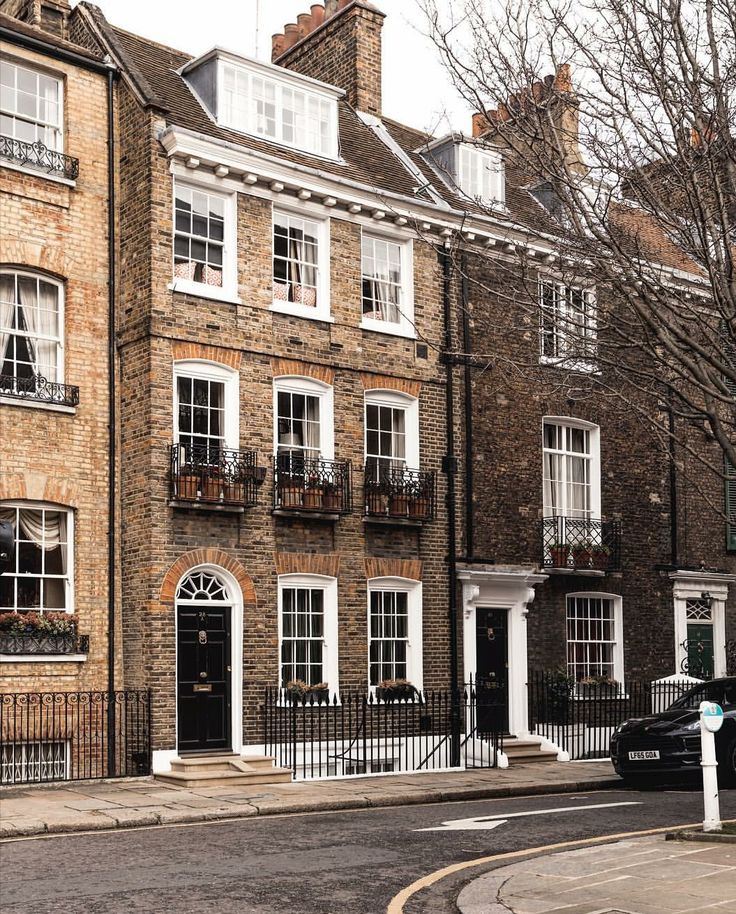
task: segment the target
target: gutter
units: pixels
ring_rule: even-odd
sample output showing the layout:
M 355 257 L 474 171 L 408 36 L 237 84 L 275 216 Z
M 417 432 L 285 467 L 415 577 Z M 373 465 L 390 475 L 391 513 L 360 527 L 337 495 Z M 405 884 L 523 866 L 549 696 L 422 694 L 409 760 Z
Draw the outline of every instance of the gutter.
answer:
M 4 26 L 0 26 L 0 39 L 32 51 L 44 54 L 99 74 L 107 74 L 110 68 L 108 64 L 102 61 L 97 61 L 84 55 L 59 46 L 52 42 L 10 29 Z

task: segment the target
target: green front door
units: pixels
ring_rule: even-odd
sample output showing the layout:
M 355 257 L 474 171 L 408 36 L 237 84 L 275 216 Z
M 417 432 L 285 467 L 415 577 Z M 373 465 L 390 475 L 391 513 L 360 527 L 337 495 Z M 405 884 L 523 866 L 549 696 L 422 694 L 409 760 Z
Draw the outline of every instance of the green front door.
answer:
M 687 622 L 687 655 L 688 675 L 705 680 L 713 679 L 714 673 L 713 623 L 707 623 Z

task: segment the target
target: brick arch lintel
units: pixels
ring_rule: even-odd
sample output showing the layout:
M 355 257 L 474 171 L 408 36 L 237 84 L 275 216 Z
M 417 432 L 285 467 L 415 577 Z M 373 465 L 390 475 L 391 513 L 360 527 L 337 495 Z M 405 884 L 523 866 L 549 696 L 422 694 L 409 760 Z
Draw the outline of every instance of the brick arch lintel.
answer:
M 11 238 L 3 240 L 1 266 L 15 267 L 21 269 L 34 269 L 48 273 L 60 279 L 65 279 L 74 272 L 73 262 L 60 246 L 50 245 L 38 242 L 32 242 L 17 238 Z
M 241 589 L 244 605 L 255 609 L 256 603 L 256 596 L 253 581 L 239 561 L 217 547 L 211 547 L 192 550 L 184 554 L 170 567 L 165 576 L 160 589 L 160 602 L 163 608 L 173 607 L 177 588 L 182 577 L 191 569 L 203 565 L 218 566 L 229 572 L 236 580 Z
M 38 473 L 26 472 L 28 473 L 0 473 L 0 501 L 7 500 L 23 500 L 43 502 L 77 508 L 80 500 L 80 494 L 78 484 L 70 480 Z
M 278 575 L 295 574 L 312 574 L 338 578 L 340 565 L 340 555 L 335 553 L 325 554 L 276 552 L 273 557 Z
M 368 579 L 379 577 L 395 577 L 418 581 L 422 580 L 423 564 L 422 560 L 390 558 L 375 558 L 367 557 L 365 561 L 365 572 Z
M 412 380 L 367 372 L 361 372 L 360 376 L 364 389 L 368 390 L 375 389 L 393 390 L 410 396 L 418 399 L 420 395 L 422 385 L 420 381 Z
M 292 360 L 280 358 L 271 358 L 271 364 L 272 372 L 274 378 L 281 376 L 293 376 L 308 377 L 331 386 L 334 384 L 334 370 L 328 366 L 313 364 L 296 360 Z
M 171 346 L 172 356 L 175 361 L 194 359 L 204 360 L 224 365 L 239 371 L 242 361 L 242 351 L 215 346 L 185 341 L 173 341 Z

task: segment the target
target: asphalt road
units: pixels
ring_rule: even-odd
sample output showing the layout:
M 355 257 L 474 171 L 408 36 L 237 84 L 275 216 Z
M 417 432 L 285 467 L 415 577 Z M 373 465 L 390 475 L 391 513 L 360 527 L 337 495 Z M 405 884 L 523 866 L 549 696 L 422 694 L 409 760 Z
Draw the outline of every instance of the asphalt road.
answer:
M 120 912 L 161 914 L 382 914 L 394 894 L 416 879 L 449 864 L 488 855 L 583 838 L 701 821 L 703 796 L 696 789 L 676 788 L 662 791 L 609 790 L 582 794 L 440 804 L 336 813 L 247 819 L 191 826 L 179 826 L 9 841 L 0 844 L 0 914 L 116 914 Z M 449 831 L 420 831 L 449 821 L 515 814 L 497 828 L 469 828 L 471 821 Z M 736 818 L 736 789 L 721 793 L 721 817 Z M 546 811 L 536 815 L 517 815 L 540 810 Z

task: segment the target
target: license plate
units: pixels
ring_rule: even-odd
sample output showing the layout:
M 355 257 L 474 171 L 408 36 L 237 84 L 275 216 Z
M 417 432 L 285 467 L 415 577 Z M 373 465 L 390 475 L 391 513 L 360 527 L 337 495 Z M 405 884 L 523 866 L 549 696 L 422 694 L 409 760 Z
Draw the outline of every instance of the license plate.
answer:
M 640 750 L 638 751 L 629 751 L 628 756 L 629 760 L 633 761 L 640 760 L 659 760 L 660 755 L 658 750 Z

